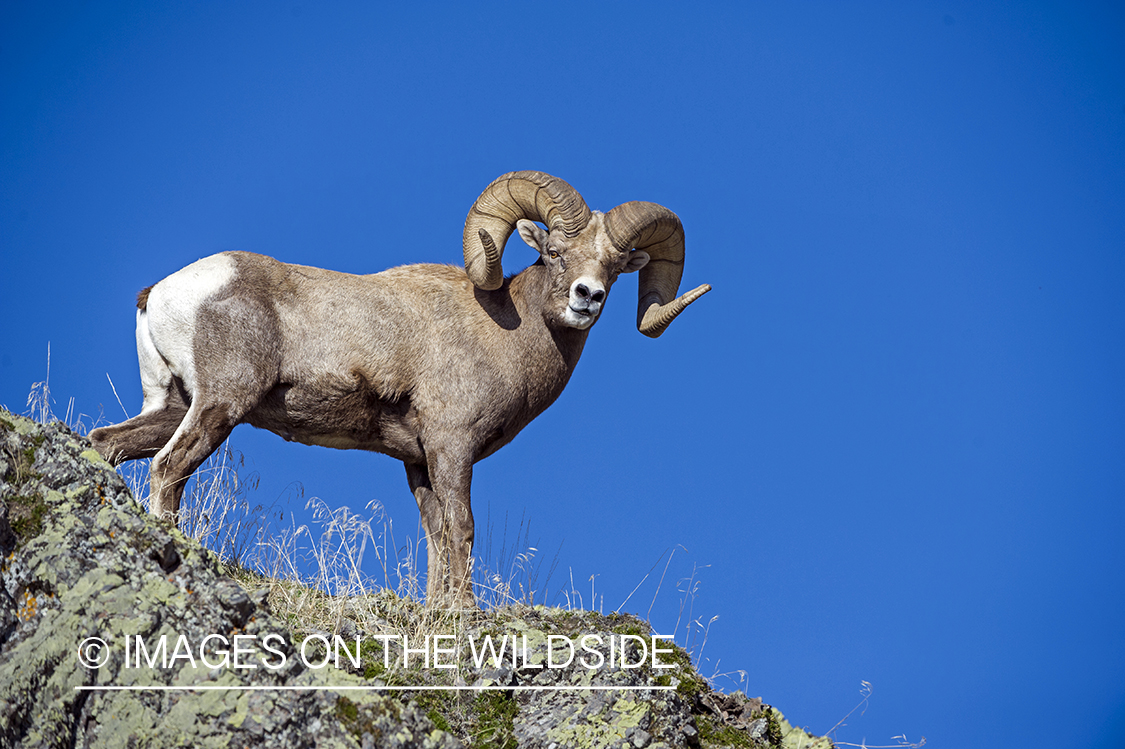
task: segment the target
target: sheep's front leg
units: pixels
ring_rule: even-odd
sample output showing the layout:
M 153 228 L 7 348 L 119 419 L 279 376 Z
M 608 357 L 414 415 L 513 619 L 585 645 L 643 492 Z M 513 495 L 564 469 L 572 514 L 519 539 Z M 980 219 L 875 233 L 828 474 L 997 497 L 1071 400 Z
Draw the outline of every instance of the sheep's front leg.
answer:
M 446 568 L 445 559 L 447 555 L 441 550 L 443 545 L 442 540 L 444 531 L 443 514 L 440 501 L 431 484 L 428 470 L 425 465 L 405 463 L 405 467 L 409 484 L 418 506 L 427 542 L 427 578 L 426 601 L 434 606 L 443 602 L 446 596 L 445 573 Z
M 476 605 L 472 590 L 472 550 L 474 538 L 474 523 L 471 510 L 470 493 L 472 474 L 472 462 L 467 456 L 462 457 L 456 451 L 428 452 L 428 471 L 439 502 L 441 517 L 438 545 L 446 595 L 444 605 L 450 608 L 474 608 Z

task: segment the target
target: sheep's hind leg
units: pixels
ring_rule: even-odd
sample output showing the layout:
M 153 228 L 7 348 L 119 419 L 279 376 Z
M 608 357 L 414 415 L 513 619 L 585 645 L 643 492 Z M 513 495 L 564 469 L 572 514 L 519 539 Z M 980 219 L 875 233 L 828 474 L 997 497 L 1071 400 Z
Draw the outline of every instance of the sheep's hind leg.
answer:
M 196 397 L 172 438 L 154 457 L 150 471 L 150 512 L 161 517 L 170 517 L 176 522 L 184 488 L 189 477 L 227 438 L 244 415 L 233 411 L 229 406 L 218 402 L 203 406 L 204 399 Z
M 181 380 L 174 376 L 168 364 L 157 350 L 151 338 L 146 310 L 138 311 L 136 336 L 140 374 L 144 397 L 144 405 L 139 415 L 117 425 L 95 429 L 88 435 L 98 452 L 113 465 L 118 465 L 124 461 L 152 457 L 171 440 L 188 412 L 189 401 Z
M 117 425 L 99 428 L 90 432 L 89 437 L 95 448 L 107 461 L 116 466 L 126 461 L 153 457 L 172 438 L 188 411 L 188 406 L 179 404 L 168 404 L 164 408 L 141 414 Z

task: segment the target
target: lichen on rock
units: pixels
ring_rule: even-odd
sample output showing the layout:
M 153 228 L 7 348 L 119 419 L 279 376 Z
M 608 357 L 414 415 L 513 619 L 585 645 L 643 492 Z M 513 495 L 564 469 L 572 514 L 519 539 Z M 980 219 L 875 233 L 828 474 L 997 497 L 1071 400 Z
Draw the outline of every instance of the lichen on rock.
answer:
M 0 680 L 0 746 L 271 747 L 329 746 L 357 747 L 379 735 L 378 746 L 454 747 L 457 740 L 436 730 L 425 714 L 388 696 L 370 692 L 347 693 L 366 717 L 363 733 L 355 734 L 335 716 L 339 693 L 318 687 L 362 686 L 363 682 L 348 674 L 315 672 L 290 657 L 286 670 L 210 668 L 181 659 L 168 668 L 129 667 L 122 642 L 137 634 L 151 641 L 163 634 L 195 643 L 210 635 L 278 633 L 282 639 L 274 647 L 291 652 L 286 626 L 221 573 L 217 560 L 171 525 L 146 514 L 111 467 L 94 452 L 87 441 L 57 422 L 44 426 L 0 410 Z M 107 643 L 108 660 L 93 669 L 79 662 L 80 646 L 94 636 Z M 316 687 L 307 691 L 188 690 L 184 687 Z M 76 687 L 115 686 L 115 691 L 82 691 Z M 256 644 L 246 660 L 263 653 Z M 160 690 L 131 690 L 143 686 Z
M 271 612 L 267 590 L 245 590 L 225 574 L 217 558 L 172 525 L 144 512 L 115 471 L 79 436 L 60 423 L 41 425 L 0 409 L 0 747 L 536 747 L 826 747 L 830 744 L 791 727 L 780 714 L 758 700 L 715 692 L 694 669 L 686 652 L 653 638 L 649 625 L 633 617 L 520 605 L 447 616 L 434 625 L 431 611 L 385 590 L 369 594 L 366 608 L 379 614 L 372 618 L 340 618 L 335 633 L 294 629 Z M 597 667 L 573 657 L 564 666 L 555 645 L 582 642 L 583 636 L 618 643 L 617 660 L 606 658 Z M 447 632 L 448 649 L 434 654 L 435 663 L 418 662 L 425 634 Z M 313 667 L 307 659 L 331 658 L 318 644 L 335 641 L 346 649 L 331 666 Z M 499 657 L 481 657 L 488 636 L 512 646 Z M 455 663 L 452 668 L 437 667 L 438 655 Z M 408 630 L 414 640 L 392 638 Z

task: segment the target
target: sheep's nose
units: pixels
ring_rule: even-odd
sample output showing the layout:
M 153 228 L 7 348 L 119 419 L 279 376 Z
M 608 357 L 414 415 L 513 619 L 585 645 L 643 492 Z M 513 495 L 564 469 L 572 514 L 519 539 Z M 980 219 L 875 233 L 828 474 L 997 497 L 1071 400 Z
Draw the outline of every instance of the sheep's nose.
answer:
M 605 299 L 605 289 L 599 288 L 591 291 L 587 285 L 580 282 L 575 287 L 575 292 L 578 297 L 587 301 L 600 304 Z

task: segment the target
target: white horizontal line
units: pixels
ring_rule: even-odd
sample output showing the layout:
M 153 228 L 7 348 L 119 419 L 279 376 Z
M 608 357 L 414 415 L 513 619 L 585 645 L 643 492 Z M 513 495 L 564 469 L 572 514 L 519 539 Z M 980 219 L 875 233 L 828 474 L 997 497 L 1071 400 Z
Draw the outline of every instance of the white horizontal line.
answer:
M 169 686 L 165 685 L 143 686 L 76 686 L 74 691 L 193 691 L 216 690 L 241 691 L 439 691 L 574 691 L 645 690 L 664 691 L 676 689 L 671 686 L 503 686 L 497 685 L 483 686 L 283 686 L 238 685 L 234 686 L 202 685 L 194 686 Z

